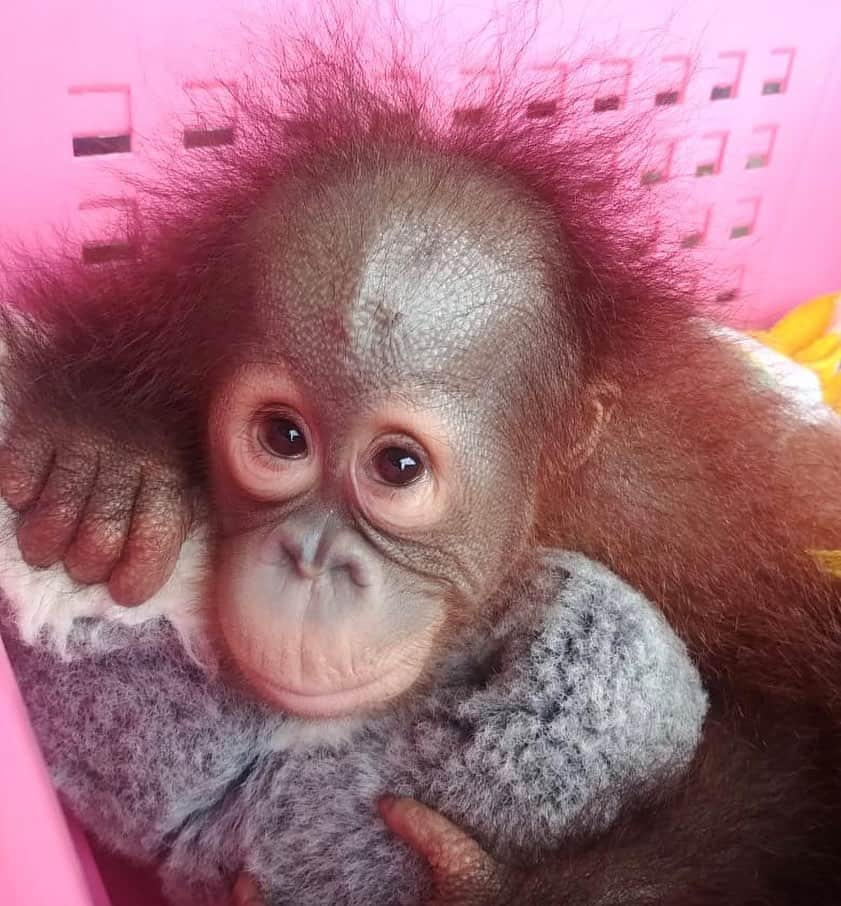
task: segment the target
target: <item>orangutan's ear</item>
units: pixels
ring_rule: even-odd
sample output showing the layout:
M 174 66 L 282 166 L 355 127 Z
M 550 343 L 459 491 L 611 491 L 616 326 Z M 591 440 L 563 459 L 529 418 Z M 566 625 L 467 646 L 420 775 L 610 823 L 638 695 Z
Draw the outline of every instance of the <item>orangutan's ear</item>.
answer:
M 580 418 L 579 437 L 564 457 L 566 467 L 571 471 L 580 467 L 590 458 L 597 448 L 610 422 L 614 410 L 621 396 L 621 388 L 611 381 L 597 380 L 587 386 L 582 395 Z

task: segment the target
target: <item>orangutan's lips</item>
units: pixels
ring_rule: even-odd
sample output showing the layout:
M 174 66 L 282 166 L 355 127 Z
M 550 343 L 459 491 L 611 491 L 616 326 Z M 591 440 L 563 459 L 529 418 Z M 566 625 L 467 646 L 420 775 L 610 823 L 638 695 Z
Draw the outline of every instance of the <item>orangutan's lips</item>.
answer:
M 330 692 L 308 693 L 291 690 L 279 685 L 269 677 L 249 667 L 238 664 L 240 672 L 250 686 L 269 704 L 290 715 L 306 718 L 327 718 L 348 716 L 375 706 L 405 691 L 411 683 L 407 681 L 407 665 L 399 664 L 372 680 L 351 688 Z

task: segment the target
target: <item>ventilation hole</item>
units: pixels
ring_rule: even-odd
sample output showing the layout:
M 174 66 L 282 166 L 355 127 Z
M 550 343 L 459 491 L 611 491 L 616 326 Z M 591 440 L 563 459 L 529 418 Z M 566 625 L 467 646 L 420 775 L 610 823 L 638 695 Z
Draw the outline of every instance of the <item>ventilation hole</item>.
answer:
M 526 108 L 526 117 L 530 119 L 536 119 L 549 118 L 556 115 L 558 106 L 556 101 L 552 100 L 545 100 L 541 101 L 533 101 L 528 104 Z
M 235 139 L 235 131 L 234 126 L 208 129 L 185 129 L 183 133 L 183 144 L 186 149 L 191 149 L 229 145 L 233 144 Z
M 750 225 L 741 225 L 732 228 L 730 234 L 730 239 L 735 239 L 744 237 L 750 234 L 751 230 Z
M 733 85 L 720 85 L 713 88 L 710 97 L 713 101 L 732 98 Z
M 695 248 L 702 244 L 704 237 L 703 233 L 700 231 L 695 231 L 684 236 L 681 242 L 682 247 L 687 248 Z
M 664 174 L 659 170 L 650 170 L 643 173 L 641 177 L 641 184 L 644 186 L 657 184 L 664 181 Z
M 680 99 L 680 93 L 676 90 L 669 90 L 657 94 L 655 98 L 655 106 L 668 106 L 677 104 Z
M 701 164 L 696 167 L 695 176 L 700 177 L 716 174 L 716 164 L 712 163 L 708 163 L 704 164 Z
M 731 289 L 720 292 L 716 295 L 715 300 L 718 303 L 729 303 L 735 301 L 739 295 L 738 289 Z
M 746 164 L 746 169 L 754 169 L 766 167 L 769 159 L 766 154 L 755 154 L 748 157 Z
M 75 157 L 105 155 L 119 153 L 129 153 L 131 149 L 131 134 L 120 134 L 108 136 L 90 136 L 74 137 L 72 141 L 73 153 Z
M 621 100 L 619 95 L 610 95 L 601 98 L 597 98 L 594 102 L 593 108 L 594 112 L 598 113 L 610 111 L 615 111 L 620 109 Z
M 465 108 L 456 108 L 453 112 L 453 122 L 459 126 L 477 126 L 485 119 L 487 112 L 486 107 L 467 107 Z
M 84 243 L 82 247 L 82 260 L 85 265 L 96 265 L 105 263 L 132 260 L 137 256 L 137 247 L 134 242 L 98 242 Z
M 763 83 L 762 90 L 762 95 L 774 95 L 783 93 L 783 85 L 781 81 L 777 80 L 770 80 Z

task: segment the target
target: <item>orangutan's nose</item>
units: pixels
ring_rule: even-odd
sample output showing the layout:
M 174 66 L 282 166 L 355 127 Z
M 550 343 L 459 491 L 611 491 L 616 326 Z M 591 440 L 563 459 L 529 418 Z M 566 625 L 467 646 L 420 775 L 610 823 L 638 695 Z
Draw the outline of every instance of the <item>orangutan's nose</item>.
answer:
M 278 528 L 277 540 L 285 556 L 290 560 L 299 576 L 305 579 L 314 579 L 323 574 L 345 570 L 356 584 L 363 586 L 368 584 L 365 564 L 358 547 L 360 543 L 355 534 L 338 522 L 335 516 L 329 514 L 313 519 L 293 518 Z

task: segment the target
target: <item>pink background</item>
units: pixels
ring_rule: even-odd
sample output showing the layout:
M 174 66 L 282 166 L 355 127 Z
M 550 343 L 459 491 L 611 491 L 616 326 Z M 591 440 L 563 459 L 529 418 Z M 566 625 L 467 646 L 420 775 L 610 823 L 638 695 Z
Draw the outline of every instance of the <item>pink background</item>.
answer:
M 734 324 L 762 324 L 811 295 L 841 288 L 841 5 L 838 1 L 714 0 L 572 0 L 541 5 L 542 24 L 527 64 L 558 73 L 556 101 L 563 104 L 567 66 L 581 63 L 598 118 L 654 109 L 657 140 L 639 174 L 671 213 L 668 227 L 715 284 Z M 220 137 L 235 124 L 219 83 L 234 81 L 249 60 L 242 29 L 294 14 L 286 4 L 212 2 L 208 0 L 89 0 L 75 5 L 62 0 L 5 1 L 0 10 L 0 238 L 49 243 L 68 230 L 78 255 L 123 254 L 136 237 L 137 222 L 117 175 L 141 169 L 151 141 L 165 141 L 185 155 L 206 153 L 184 147 L 184 127 Z M 24 906 L 85 906 L 106 901 L 95 877 L 85 884 L 76 851 L 90 870 L 90 856 L 77 831 L 75 848 L 47 782 L 5 658 L 0 652 L 0 902 Z M 450 34 L 487 18 L 489 6 L 473 3 L 432 4 L 418 1 L 405 7 L 410 22 L 439 17 Z M 91 147 L 91 136 L 122 152 L 107 154 L 73 154 Z M 450 60 L 450 78 L 465 78 L 465 59 Z M 137 888 L 133 875 L 123 887 Z M 152 902 L 136 889 L 140 903 Z M 126 892 L 113 899 L 126 904 Z

